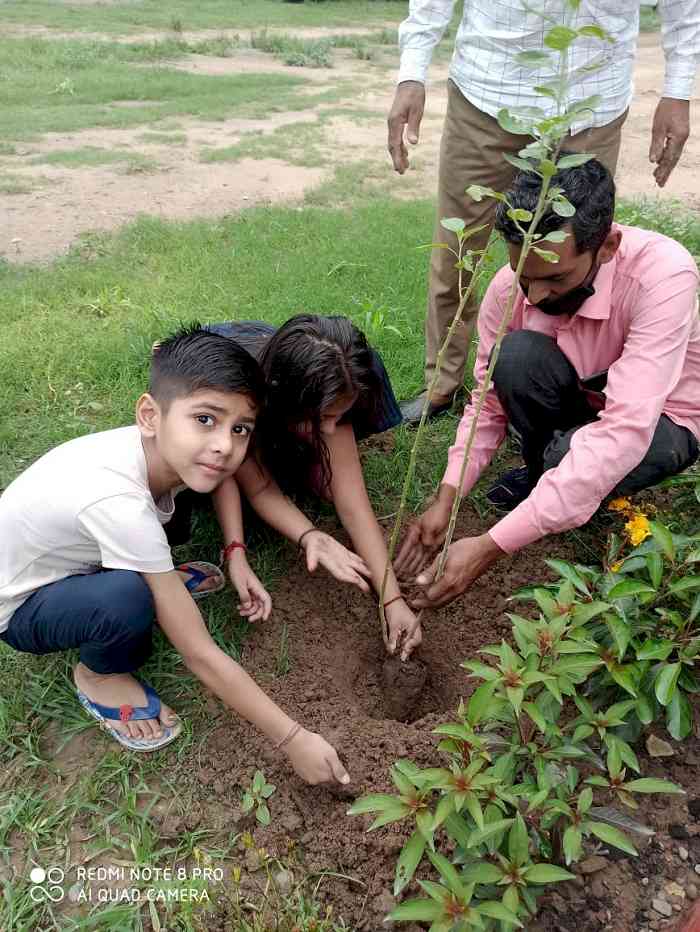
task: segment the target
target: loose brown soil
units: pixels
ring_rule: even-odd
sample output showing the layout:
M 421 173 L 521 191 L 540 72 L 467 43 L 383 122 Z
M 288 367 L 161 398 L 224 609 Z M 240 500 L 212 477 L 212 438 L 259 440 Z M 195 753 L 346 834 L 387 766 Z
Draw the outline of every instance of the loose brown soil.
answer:
M 274 592 L 274 613 L 267 623 L 254 626 L 241 661 L 268 693 L 294 717 L 335 744 L 353 779 L 350 794 L 305 786 L 259 734 L 219 707 L 219 716 L 202 752 L 202 766 L 193 777 L 200 798 L 186 818 L 163 817 L 160 830 L 175 834 L 184 827 L 220 825 L 234 832 L 250 826 L 238 810 L 242 790 L 259 767 L 278 788 L 270 801 L 272 824 L 266 828 L 251 826 L 255 847 L 263 847 L 269 856 L 296 856 L 300 873 L 332 871 L 320 884 L 317 895 L 359 932 L 378 932 L 393 902 L 391 894 L 396 858 L 407 835 L 404 826 L 390 826 L 367 835 L 365 817 L 346 818 L 350 798 L 369 792 L 391 792 L 389 766 L 399 758 L 410 758 L 422 766 L 436 766 L 441 760 L 433 730 L 438 723 L 450 720 L 461 698 L 473 688 L 459 662 L 509 633 L 506 598 L 520 586 L 548 576 L 543 560 L 550 555 L 551 542 L 542 542 L 492 569 L 471 591 L 443 611 L 425 616 L 424 643 L 411 664 L 387 663 L 372 602 L 348 587 L 342 587 L 325 576 L 309 577 L 299 565 Z M 694 866 L 700 859 L 700 799 L 688 809 L 686 797 L 642 798 L 642 809 L 632 815 L 656 829 L 658 834 L 645 846 L 645 838 L 635 838 L 643 854 L 637 860 L 603 848 L 595 871 L 558 887 L 545 897 L 535 932 L 637 932 L 669 926 L 657 912 L 646 918 L 652 899 L 661 895 L 669 902 L 674 918 L 696 890 Z M 667 777 L 684 785 L 691 800 L 696 795 L 700 742 L 692 738 L 670 758 L 651 761 L 641 752 L 643 774 Z M 254 887 L 261 872 L 257 855 L 241 845 L 242 885 Z M 284 677 L 275 674 L 284 625 L 288 633 L 290 670 Z M 486 526 L 467 511 L 458 530 L 459 535 L 479 533 Z M 212 932 L 228 929 L 225 909 L 208 923 Z M 574 558 L 559 539 L 557 556 Z M 680 860 L 679 845 L 688 849 L 687 861 Z

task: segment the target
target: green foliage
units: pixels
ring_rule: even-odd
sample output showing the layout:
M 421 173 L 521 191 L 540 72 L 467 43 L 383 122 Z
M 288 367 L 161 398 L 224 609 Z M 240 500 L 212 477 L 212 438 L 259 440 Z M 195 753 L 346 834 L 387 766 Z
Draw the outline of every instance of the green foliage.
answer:
M 250 788 L 244 791 L 241 806 L 243 812 L 250 812 L 255 810 L 255 815 L 257 820 L 260 824 L 265 826 L 270 824 L 271 818 L 268 806 L 266 801 L 273 795 L 276 790 L 276 785 L 266 783 L 264 775 L 261 770 L 257 770 L 254 775 Z
M 481 649 L 484 659 L 469 659 L 462 665 L 479 684 L 467 702 L 460 704 L 456 719 L 436 727 L 444 764 L 422 770 L 409 760 L 398 761 L 390 770 L 396 793 L 367 796 L 355 801 L 348 814 L 374 814 L 369 831 L 396 822 L 408 822 L 411 833 L 398 858 L 393 893 L 400 896 L 426 861 L 437 871 L 437 879 L 417 879 L 425 896 L 404 901 L 391 914 L 390 919 L 428 921 L 444 932 L 470 929 L 507 930 L 526 925 L 535 913 L 538 896 L 546 885 L 573 877 L 565 868 L 583 857 L 585 838 L 611 845 L 633 856 L 638 852 L 624 829 L 651 833 L 610 803 L 636 808 L 636 794 L 684 792 L 670 781 L 639 776 L 640 762 L 622 733 L 638 709 L 638 700 L 647 672 L 661 697 L 646 696 L 667 709 L 676 703 L 678 720 L 685 720 L 681 682 L 690 683 L 692 661 L 700 647 L 688 620 L 700 581 L 693 573 L 693 540 L 672 535 L 659 523 L 655 534 L 629 554 L 628 563 L 644 555 L 639 576 L 622 581 L 636 584 L 634 590 L 620 590 L 619 574 L 605 568 L 574 565 L 561 560 L 547 561 L 560 578 L 558 584 L 529 587 L 513 597 L 534 602 L 536 615 L 509 614 L 513 639 Z M 673 648 L 675 661 L 639 662 L 636 656 L 652 636 L 670 641 L 680 629 L 685 633 Z M 648 583 L 648 556 L 663 553 L 665 587 Z M 637 623 L 640 613 L 661 627 L 654 632 Z M 669 631 L 668 613 L 685 622 Z

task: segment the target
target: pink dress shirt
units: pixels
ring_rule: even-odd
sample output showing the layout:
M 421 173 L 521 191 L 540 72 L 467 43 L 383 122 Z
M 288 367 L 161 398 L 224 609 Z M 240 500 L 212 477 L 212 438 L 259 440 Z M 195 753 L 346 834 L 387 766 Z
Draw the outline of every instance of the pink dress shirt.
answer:
M 528 498 L 494 526 L 489 533 L 498 546 L 509 554 L 546 535 L 579 526 L 589 519 L 609 492 L 644 458 L 662 413 L 700 438 L 700 321 L 697 302 L 698 268 L 687 250 L 671 238 L 639 228 L 616 226 L 623 233 L 620 248 L 612 260 L 601 267 L 594 282 L 595 292 L 573 316 L 550 317 L 531 305 L 518 286 L 509 330 L 531 329 L 552 336 L 582 379 L 608 369 L 605 406 L 596 420 L 575 431 L 569 450 L 558 466 L 545 472 Z M 513 282 L 513 270 L 507 265 L 496 274 L 482 301 L 478 322 L 479 348 L 475 367 L 473 401 L 465 408 L 442 482 L 457 487 L 464 450 L 491 351 Z M 507 418 L 492 387 L 488 392 L 475 435 L 463 488 L 465 494 L 472 488 L 506 435 Z

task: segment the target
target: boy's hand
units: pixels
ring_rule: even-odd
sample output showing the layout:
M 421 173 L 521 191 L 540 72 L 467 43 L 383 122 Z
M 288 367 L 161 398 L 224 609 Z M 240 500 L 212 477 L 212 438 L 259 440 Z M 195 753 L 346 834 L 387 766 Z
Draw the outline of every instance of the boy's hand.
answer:
M 326 783 L 338 783 L 344 785 L 350 784 L 350 778 L 344 766 L 340 761 L 336 751 L 322 736 L 302 728 L 294 737 L 285 749 L 287 755 L 296 773 L 311 785 Z
M 424 588 L 423 594 L 413 600 L 412 605 L 416 608 L 437 608 L 448 604 L 465 591 L 495 562 L 506 555 L 487 532 L 477 537 L 464 538 L 450 545 L 443 575 L 438 582 L 434 582 L 439 560 L 437 556 L 433 562 L 415 581 Z
M 369 585 L 363 577 L 370 576 L 370 571 L 363 559 L 324 532 L 315 529 L 307 534 L 302 543 L 302 547 L 305 552 L 308 571 L 312 574 L 320 564 L 332 574 L 337 580 L 351 583 L 361 589 L 364 593 L 369 593 Z
M 238 594 L 240 601 L 238 608 L 240 615 L 246 618 L 251 622 L 268 619 L 271 613 L 272 603 L 270 595 L 261 584 L 255 573 L 251 569 L 242 550 L 236 550 L 227 564 L 231 581 Z
M 456 492 L 451 486 L 441 485 L 439 493 L 435 500 L 421 516 L 411 525 L 399 550 L 394 566 L 397 576 L 404 579 L 413 578 L 443 543 L 446 535 L 452 506 Z
M 393 654 L 400 645 L 401 651 L 401 660 L 404 661 L 408 659 L 411 653 L 422 641 L 422 632 L 419 619 L 410 608 L 403 599 L 395 601 L 384 610 L 388 627 L 388 637 L 385 636 L 385 643 L 389 653 Z

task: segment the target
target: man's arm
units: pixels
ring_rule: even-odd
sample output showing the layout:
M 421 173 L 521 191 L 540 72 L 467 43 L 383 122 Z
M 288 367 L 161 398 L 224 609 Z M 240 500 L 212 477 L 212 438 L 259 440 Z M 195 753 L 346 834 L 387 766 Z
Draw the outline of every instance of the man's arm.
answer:
M 295 724 L 260 688 L 242 667 L 217 646 L 209 634 L 199 611 L 176 572 L 163 573 L 143 574 L 153 596 L 157 621 L 166 636 L 179 652 L 187 666 L 197 678 L 229 707 L 264 733 L 273 744 L 280 743 L 289 733 Z M 309 783 L 315 784 L 333 780 L 342 783 L 349 783 L 349 778 L 334 749 L 320 736 L 302 728 L 285 747 L 285 751 L 297 773 Z
M 655 112 L 649 154 L 650 161 L 657 164 L 654 175 L 659 186 L 663 187 L 680 157 L 690 131 L 689 118 L 689 101 L 692 96 L 695 76 L 700 58 L 700 0 L 660 0 L 661 28 L 666 64 L 666 69 L 663 94 Z
M 399 28 L 400 66 L 395 97 L 388 119 L 388 149 L 397 172 L 402 175 L 408 167 L 408 154 L 404 139 L 404 129 L 408 142 L 412 145 L 418 144 L 419 132 L 425 104 L 425 87 L 428 69 L 434 48 L 439 42 L 452 17 L 455 0 L 410 0 L 409 15 Z

